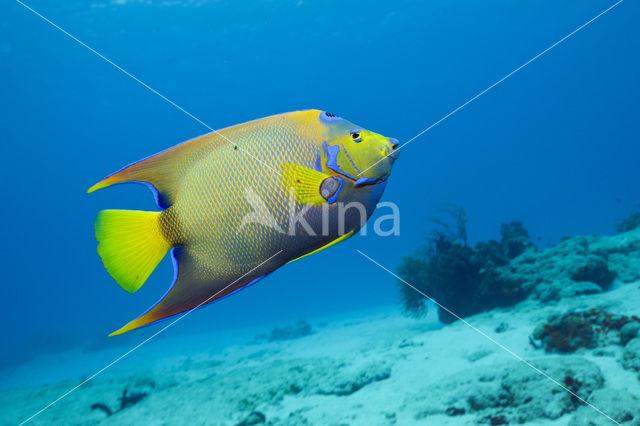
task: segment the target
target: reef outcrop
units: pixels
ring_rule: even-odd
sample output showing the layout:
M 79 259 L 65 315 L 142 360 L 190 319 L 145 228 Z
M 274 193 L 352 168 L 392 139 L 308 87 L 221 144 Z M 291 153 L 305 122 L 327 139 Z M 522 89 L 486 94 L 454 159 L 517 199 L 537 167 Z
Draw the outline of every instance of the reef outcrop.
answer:
M 502 268 L 507 267 L 512 259 L 525 253 L 537 251 L 521 222 L 513 222 L 502 225 L 500 242 L 493 240 L 478 243 L 474 248 L 467 244 L 466 221 L 466 213 L 462 207 L 450 206 L 442 212 L 446 215 L 444 219 L 431 219 L 437 226 L 423 246 L 410 255 L 404 257 L 398 269 L 402 278 L 461 317 L 467 316 L 500 306 L 508 306 L 526 298 L 529 291 L 523 284 L 522 278 L 515 275 L 502 273 Z M 413 316 L 422 316 L 425 312 L 425 300 L 423 296 L 411 288 L 400 282 L 400 291 L 405 312 Z M 446 310 L 439 308 L 438 313 L 440 320 L 445 323 L 452 323 L 456 318 Z
M 399 273 L 402 278 L 459 316 L 464 317 L 498 307 L 513 305 L 527 298 L 533 298 L 545 303 L 577 296 L 599 293 L 610 289 L 615 280 L 622 284 L 640 280 L 640 227 L 614 236 L 582 236 L 565 238 L 555 246 L 542 250 L 538 250 L 521 222 L 513 222 L 501 225 L 501 241 L 492 240 L 478 243 L 474 248 L 467 244 L 466 223 L 466 214 L 462 208 L 449 209 L 444 212 L 450 216 L 449 222 L 441 219 L 435 221 L 436 229 L 427 239 L 424 245 L 411 254 L 404 257 L 398 268 Z M 399 283 L 403 308 L 410 315 L 419 317 L 425 313 L 425 298 L 410 287 Z M 455 321 L 455 316 L 440 308 L 438 312 L 441 322 L 448 323 Z
M 640 279 L 640 228 L 635 230 L 614 236 L 579 236 L 565 239 L 555 246 L 541 251 L 527 251 L 510 261 L 509 265 L 499 271 L 506 276 L 521 281 L 525 291 L 529 291 L 533 297 L 546 302 L 579 295 L 596 293 L 608 289 L 615 279 L 626 284 Z
M 634 211 L 630 215 L 617 224 L 616 229 L 617 233 L 624 233 L 636 229 L 640 227 L 640 211 Z

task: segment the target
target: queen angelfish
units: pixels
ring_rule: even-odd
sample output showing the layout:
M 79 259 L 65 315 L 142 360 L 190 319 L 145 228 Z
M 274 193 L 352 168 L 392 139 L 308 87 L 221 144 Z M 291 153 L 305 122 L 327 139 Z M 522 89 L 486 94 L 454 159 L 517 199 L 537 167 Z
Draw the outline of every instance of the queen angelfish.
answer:
M 284 264 L 321 250 L 350 237 L 361 228 L 372 213 L 383 192 L 397 154 L 398 141 L 364 129 L 330 113 L 313 109 L 275 115 L 209 133 L 127 166 L 90 188 L 89 193 L 115 184 L 129 182 L 146 184 L 153 193 L 161 212 L 103 210 L 98 213 L 95 224 L 98 252 L 107 271 L 124 290 L 133 293 L 140 288 L 167 252 L 171 252 L 174 269 L 173 282 L 164 297 L 142 315 L 110 335 L 117 335 L 217 300 L 256 282 Z

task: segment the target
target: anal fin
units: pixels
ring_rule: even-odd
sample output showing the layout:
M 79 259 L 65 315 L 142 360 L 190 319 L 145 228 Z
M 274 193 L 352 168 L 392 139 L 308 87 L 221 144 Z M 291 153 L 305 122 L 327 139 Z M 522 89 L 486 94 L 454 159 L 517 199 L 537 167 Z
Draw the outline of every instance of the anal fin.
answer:
M 292 260 L 286 263 L 291 263 L 295 261 L 299 260 L 303 258 L 319 252 L 339 243 L 349 238 L 354 235 L 354 231 L 352 230 L 347 233 L 339 237 L 325 245 L 319 248 L 301 256 Z
M 268 274 L 247 276 L 234 282 L 233 280 L 217 280 L 211 279 L 201 273 L 194 262 L 194 257 L 188 250 L 182 247 L 178 247 L 171 250 L 171 256 L 174 268 L 174 278 L 170 287 L 159 301 L 137 318 L 108 335 L 116 336 L 169 318 L 204 306 L 230 295 L 258 282 Z

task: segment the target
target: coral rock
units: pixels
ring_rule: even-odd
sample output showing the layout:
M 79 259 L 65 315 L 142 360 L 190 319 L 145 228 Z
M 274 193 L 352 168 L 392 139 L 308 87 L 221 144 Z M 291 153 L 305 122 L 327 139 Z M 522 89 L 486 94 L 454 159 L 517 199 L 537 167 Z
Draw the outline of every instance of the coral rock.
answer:
M 627 344 L 631 340 L 640 335 L 640 321 L 631 321 L 626 324 L 620 329 L 620 341 L 623 346 Z
M 629 283 L 640 279 L 640 228 L 633 231 L 618 235 L 601 237 L 591 236 L 569 237 L 555 246 L 542 251 L 527 251 L 514 259 L 506 266 L 499 268 L 501 275 L 522 281 L 523 291 L 531 291 L 535 297 L 544 302 L 558 300 L 564 297 L 570 297 L 598 292 L 597 288 L 591 284 L 578 285 L 583 282 L 595 283 L 603 289 L 607 288 L 615 278 L 624 283 Z
M 571 278 L 573 281 L 580 282 L 590 282 L 598 284 L 601 288 L 607 288 L 613 281 L 616 275 L 616 274 L 609 270 L 607 263 L 602 257 L 594 256 L 587 259 L 585 264 L 576 268 Z
M 594 406 L 619 423 L 636 426 L 640 425 L 640 398 L 626 391 L 615 389 L 598 389 L 593 392 L 587 401 Z M 578 408 L 572 416 L 568 426 L 608 426 L 612 424 L 611 420 L 596 411 L 592 407 L 584 405 Z
M 250 426 L 265 423 L 266 419 L 265 415 L 258 411 L 254 411 L 249 414 L 244 420 L 237 424 L 237 426 Z
M 624 368 L 634 371 L 640 372 L 640 337 L 636 337 L 628 342 L 625 348 L 621 359 L 621 363 Z
M 415 396 L 407 405 L 418 407 L 418 411 L 415 415 L 417 420 L 431 415 L 444 414 L 452 407 L 463 409 L 468 413 L 477 413 L 477 422 L 490 424 L 489 418 L 502 418 L 510 424 L 535 421 L 541 419 L 556 419 L 575 410 L 581 403 L 579 399 L 564 390 L 530 367 L 520 362 L 511 361 L 465 370 L 443 379 L 441 383 Z M 603 376 L 597 365 L 583 358 L 571 356 L 541 358 L 532 362 L 539 369 L 554 378 L 560 378 L 565 386 L 581 398 L 586 399 L 593 391 L 602 387 L 604 382 Z
M 504 248 L 506 257 L 510 259 L 514 258 L 529 250 L 535 250 L 535 246 L 531 240 L 529 235 L 521 221 L 516 221 L 501 225 L 502 245 Z
M 586 282 L 577 282 L 569 284 L 561 288 L 557 294 L 560 298 L 564 298 L 573 297 L 581 295 L 586 295 L 599 293 L 603 291 L 602 287 L 594 282 L 584 281 Z
M 545 323 L 537 325 L 531 336 L 534 340 L 539 340 L 546 351 L 565 353 L 573 352 L 580 348 L 586 348 L 590 349 L 611 344 L 617 344 L 622 338 L 622 329 L 628 324 L 636 322 L 636 317 L 631 317 L 613 314 L 603 309 L 593 309 L 581 312 L 568 312 L 564 314 L 550 316 Z M 632 333 L 633 329 L 627 329 L 628 333 Z
M 640 211 L 631 214 L 617 225 L 616 228 L 617 233 L 624 233 L 635 229 L 640 227 Z

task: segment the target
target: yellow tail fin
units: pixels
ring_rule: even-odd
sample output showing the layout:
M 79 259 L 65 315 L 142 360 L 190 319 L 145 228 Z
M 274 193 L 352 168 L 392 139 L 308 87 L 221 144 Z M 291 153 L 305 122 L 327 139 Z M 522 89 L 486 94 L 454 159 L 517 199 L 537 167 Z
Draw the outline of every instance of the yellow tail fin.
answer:
M 160 212 L 132 211 L 128 210 L 103 210 L 98 213 L 95 224 L 95 235 L 99 244 L 97 250 L 108 272 L 122 288 L 131 293 L 137 292 L 171 247 L 162 234 L 159 223 Z

